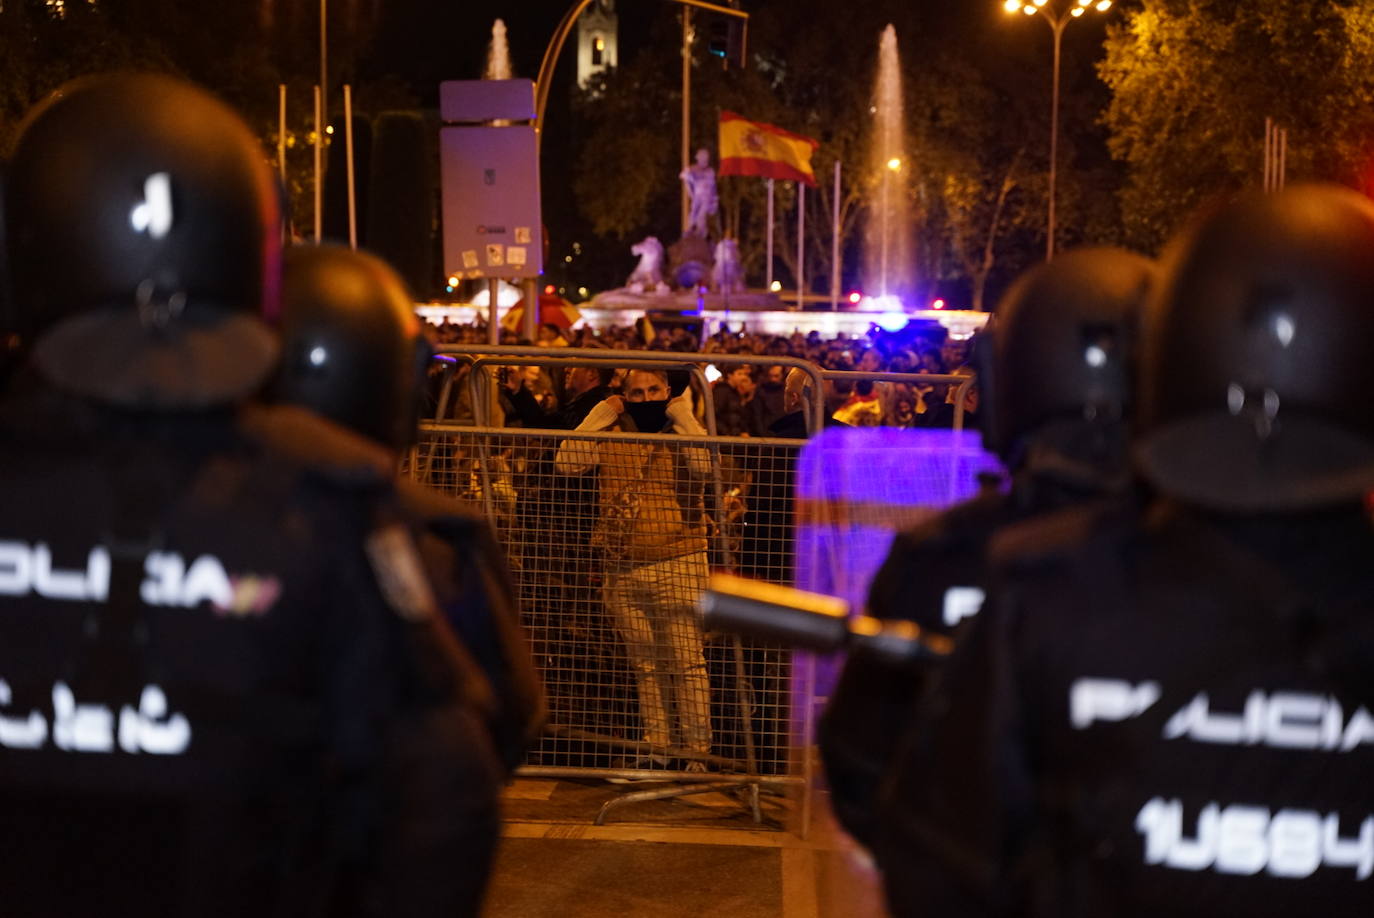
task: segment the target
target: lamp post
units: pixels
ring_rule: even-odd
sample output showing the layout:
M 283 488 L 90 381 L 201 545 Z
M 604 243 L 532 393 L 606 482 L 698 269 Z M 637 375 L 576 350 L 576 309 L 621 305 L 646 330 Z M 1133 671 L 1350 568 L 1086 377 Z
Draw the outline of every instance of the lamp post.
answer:
M 1048 201 L 1047 262 L 1053 259 L 1055 247 L 1058 125 L 1061 47 L 1062 35 L 1069 22 L 1082 16 L 1090 10 L 1105 14 L 1111 7 L 1114 0 L 1074 0 L 1074 4 L 1065 12 L 1060 12 L 1047 0 L 1005 0 L 1003 7 L 1007 13 L 1022 13 L 1028 16 L 1042 15 L 1053 32 L 1053 77 Z

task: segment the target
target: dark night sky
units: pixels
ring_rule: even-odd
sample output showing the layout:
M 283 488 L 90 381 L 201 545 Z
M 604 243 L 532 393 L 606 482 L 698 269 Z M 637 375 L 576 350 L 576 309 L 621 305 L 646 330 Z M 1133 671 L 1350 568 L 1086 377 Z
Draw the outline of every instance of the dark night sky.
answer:
M 480 77 L 493 19 L 505 19 L 517 76 L 534 77 L 545 46 L 571 0 L 387 0 L 384 23 L 366 67 L 372 77 L 390 73 L 405 77 L 428 103 L 440 80 Z M 1005 61 L 1008 55 L 1019 58 L 1031 55 L 1030 61 L 1048 72 L 1049 30 L 1039 23 L 1022 21 L 1003 12 L 1000 0 L 913 0 L 932 35 L 955 46 L 967 49 L 974 60 Z M 617 4 L 621 22 L 621 60 L 628 61 L 642 42 L 654 17 L 660 14 L 666 0 L 620 0 Z M 1096 57 L 1101 37 L 1101 25 L 1071 28 L 1065 37 L 1066 50 L 1080 49 L 1086 53 L 1066 55 L 1066 67 L 1072 67 L 1075 57 L 1081 65 Z M 742 8 L 751 12 L 789 5 L 789 0 L 743 0 Z M 560 81 L 570 79 L 569 53 L 565 52 Z M 840 39 L 876 43 L 876 36 L 836 36 Z M 834 0 L 842 4 L 866 0 Z

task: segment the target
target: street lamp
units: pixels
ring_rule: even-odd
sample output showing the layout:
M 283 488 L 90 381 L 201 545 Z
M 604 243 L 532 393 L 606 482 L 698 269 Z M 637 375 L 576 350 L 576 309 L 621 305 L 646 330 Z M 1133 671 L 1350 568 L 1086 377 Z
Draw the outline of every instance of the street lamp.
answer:
M 1053 31 L 1053 79 L 1048 203 L 1047 261 L 1053 260 L 1055 245 L 1058 124 L 1061 42 L 1063 32 L 1070 21 L 1081 17 L 1090 10 L 1105 14 L 1111 7 L 1113 0 L 1076 0 L 1066 13 L 1057 11 L 1049 0 L 1005 0 L 1003 7 L 1007 13 L 1022 13 L 1030 17 L 1040 13 Z

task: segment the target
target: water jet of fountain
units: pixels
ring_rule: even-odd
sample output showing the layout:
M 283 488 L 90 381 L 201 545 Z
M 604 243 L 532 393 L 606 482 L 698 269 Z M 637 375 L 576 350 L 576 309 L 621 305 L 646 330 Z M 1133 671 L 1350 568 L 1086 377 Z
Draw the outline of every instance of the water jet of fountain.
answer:
M 904 117 L 902 80 L 895 27 L 889 24 L 880 37 L 879 57 L 873 100 L 873 130 L 869 165 L 876 179 L 868 204 L 869 217 L 865 237 L 865 288 L 892 305 L 892 298 L 911 291 L 913 285 L 912 232 L 908 194 L 910 168 Z
M 486 65 L 483 75 L 483 79 L 494 80 L 512 79 L 512 74 L 506 26 L 503 20 L 497 18 L 492 25 L 492 37 L 489 47 Z

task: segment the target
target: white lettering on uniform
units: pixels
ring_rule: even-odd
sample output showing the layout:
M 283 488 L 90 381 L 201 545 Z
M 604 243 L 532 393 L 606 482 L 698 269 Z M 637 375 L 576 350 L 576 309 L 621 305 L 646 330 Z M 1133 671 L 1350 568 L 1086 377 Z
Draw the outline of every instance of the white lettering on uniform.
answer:
M 1270 694 L 1257 689 L 1248 695 L 1242 712 L 1238 714 L 1212 710 L 1208 694 L 1202 691 L 1169 719 L 1162 730 L 1164 739 L 1187 738 L 1197 742 L 1227 745 L 1256 745 L 1274 748 L 1349 752 L 1359 746 L 1374 744 L 1374 719 L 1365 707 L 1356 708 L 1347 723 L 1340 701 L 1332 697 L 1307 693 L 1277 692 Z
M 189 748 L 192 737 L 192 725 L 182 713 L 169 713 L 168 698 L 158 685 L 148 685 L 142 690 L 138 708 L 123 706 L 117 719 L 118 748 L 127 754 L 146 753 L 154 755 L 181 755 Z M 113 710 L 107 705 L 78 702 L 72 689 L 64 682 L 57 682 L 52 689 L 52 740 L 57 749 L 65 752 L 88 753 L 111 753 L 115 751 L 116 719 Z M 48 722 L 39 711 L 31 711 L 27 718 L 0 717 L 0 749 L 21 750 L 41 750 L 48 741 Z M 0 679 L 0 709 L 13 703 L 12 690 L 7 681 Z
M 0 541 L 0 595 L 18 596 L 28 594 L 31 584 L 31 560 L 28 546 L 23 543 L 11 541 Z
M 119 747 L 129 753 L 145 752 L 157 755 L 179 755 L 188 748 L 191 736 L 190 723 L 181 713 L 168 717 L 166 696 L 159 686 L 151 685 L 143 689 L 138 710 L 126 705 L 121 710 L 119 728 Z
M 62 570 L 53 567 L 50 547 L 44 543 L 37 543 L 32 546 L 19 541 L 0 541 L 0 595 L 24 596 L 32 592 L 50 600 L 107 602 L 110 576 L 110 557 L 107 549 L 97 546 L 89 551 L 85 570 Z
M 948 627 L 954 627 L 963 619 L 975 617 L 980 611 L 985 599 L 985 593 L 982 589 L 966 586 L 956 586 L 948 589 L 943 595 L 942 614 L 944 624 Z
M 1097 721 L 1117 722 L 1140 716 L 1160 698 L 1161 690 L 1157 682 L 1148 681 L 1135 685 L 1125 681 L 1108 679 L 1084 678 L 1075 681 L 1070 688 L 1070 716 L 1072 725 L 1077 729 L 1086 729 Z
M 175 599 L 179 594 L 179 587 L 184 575 L 184 563 L 180 555 L 174 553 L 153 551 L 145 558 L 144 567 L 146 577 L 140 587 L 140 596 L 144 603 L 151 606 L 167 606 L 175 603 Z
M 53 733 L 54 742 L 59 749 L 78 752 L 111 752 L 114 747 L 113 723 L 114 719 L 112 711 L 101 705 L 78 704 L 70 687 L 64 682 L 59 682 L 54 685 L 52 696 L 54 714 Z
M 0 747 L 15 749 L 37 749 L 42 747 L 47 739 L 47 722 L 38 711 L 31 711 L 27 718 L 12 718 L 0 715 Z M 8 683 L 0 679 L 0 707 L 8 707 L 12 702 L 12 692 Z
M 181 555 L 169 552 L 151 552 L 145 560 L 145 578 L 140 588 L 140 596 L 145 603 L 152 606 L 193 608 L 206 601 L 216 608 L 232 608 L 235 600 L 234 587 L 220 560 L 212 555 L 198 556 L 188 569 Z
M 1356 838 L 1341 837 L 1340 814 L 1287 808 L 1272 813 L 1263 806 L 1208 803 L 1199 812 L 1194 838 L 1183 835 L 1183 802 L 1155 797 L 1146 803 L 1137 814 L 1134 827 L 1144 836 L 1146 864 L 1193 872 L 1208 870 L 1235 875 L 1256 875 L 1262 871 L 1273 877 L 1293 879 L 1307 878 L 1321 868 L 1354 868 L 1357 880 L 1364 881 L 1374 874 L 1374 815 L 1363 820 Z

